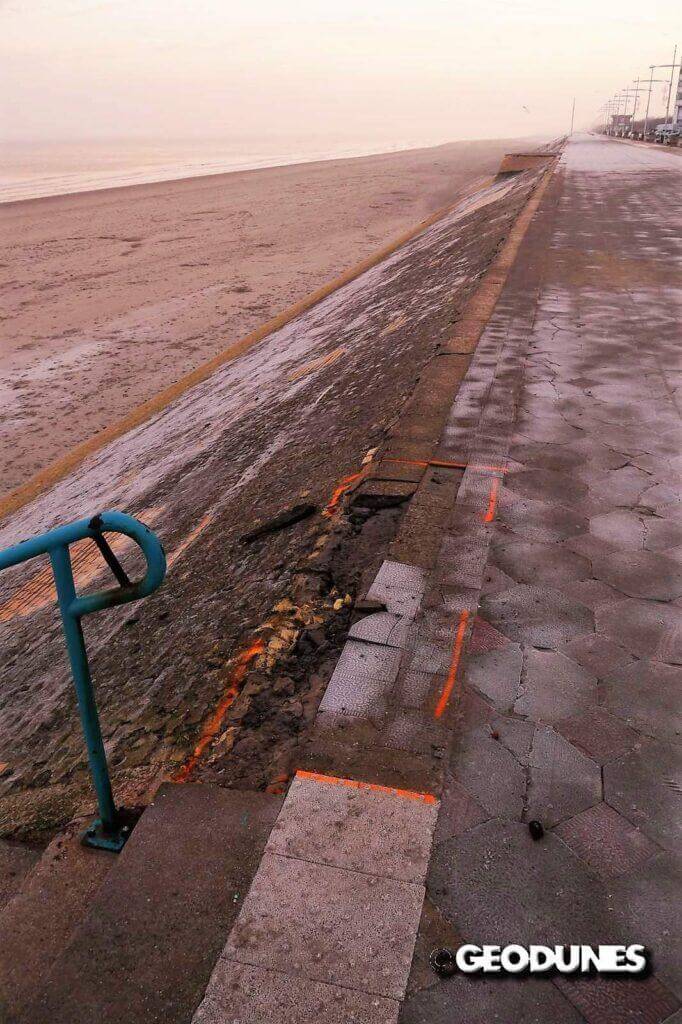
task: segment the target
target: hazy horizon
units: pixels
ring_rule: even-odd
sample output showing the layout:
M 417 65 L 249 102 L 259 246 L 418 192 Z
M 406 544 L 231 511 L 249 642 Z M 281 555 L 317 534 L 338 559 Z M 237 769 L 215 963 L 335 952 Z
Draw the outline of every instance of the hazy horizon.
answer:
M 576 96 L 576 127 L 593 123 L 602 103 L 655 63 L 669 63 L 682 23 L 677 0 L 657 0 L 647 5 L 635 0 L 547 1 L 466 0 L 455 6 L 443 0 L 374 0 L 373 5 L 349 0 L 339 10 L 308 0 L 283 5 L 271 0 L 254 0 L 248 5 L 196 0 L 191 9 L 181 0 L 33 0 L 0 0 L 2 112 L 0 136 L 7 141 L 34 143 L 123 139 L 170 140 L 258 138 L 272 135 L 375 140 L 377 145 L 414 141 L 415 145 L 434 145 L 454 141 L 564 134 L 569 127 L 572 101 Z M 662 105 L 659 85 L 652 98 L 653 113 Z

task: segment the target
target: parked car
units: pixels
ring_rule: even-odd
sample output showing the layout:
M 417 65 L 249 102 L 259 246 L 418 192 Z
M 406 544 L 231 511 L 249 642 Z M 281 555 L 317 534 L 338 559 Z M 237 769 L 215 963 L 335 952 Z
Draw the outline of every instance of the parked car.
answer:
M 669 123 L 660 125 L 656 128 L 655 137 L 655 141 L 659 143 L 668 143 L 673 139 L 678 139 L 682 133 L 678 125 Z

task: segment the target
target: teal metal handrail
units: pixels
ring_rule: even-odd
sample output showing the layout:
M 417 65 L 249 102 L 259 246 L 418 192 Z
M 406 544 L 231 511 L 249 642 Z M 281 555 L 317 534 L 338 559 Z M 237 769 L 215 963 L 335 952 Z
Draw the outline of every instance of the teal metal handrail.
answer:
M 166 559 L 162 545 L 154 533 L 141 522 L 128 515 L 112 510 L 50 531 L 0 552 L 0 571 L 40 555 L 48 554 L 51 562 L 67 650 L 78 701 L 80 718 L 86 743 L 88 758 L 98 802 L 99 818 L 84 832 L 83 841 L 86 845 L 119 852 L 131 831 L 125 817 L 115 806 L 81 623 L 83 616 L 145 597 L 158 588 L 166 575 Z M 69 548 L 73 543 L 86 538 L 93 539 L 119 583 L 118 587 L 80 597 L 76 591 Z M 104 536 L 104 532 L 124 534 L 136 542 L 146 558 L 146 572 L 142 580 L 131 583 Z

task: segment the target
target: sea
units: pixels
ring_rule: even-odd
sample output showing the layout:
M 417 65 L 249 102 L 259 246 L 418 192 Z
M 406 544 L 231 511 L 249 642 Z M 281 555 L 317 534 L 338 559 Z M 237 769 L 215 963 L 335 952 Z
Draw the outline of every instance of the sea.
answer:
M 154 140 L 122 139 L 58 142 L 33 142 L 7 141 L 0 143 L 0 202 L 6 202 L 116 187 L 276 166 L 400 151 L 438 144 L 446 139 L 335 139 L 318 136 L 297 138 L 278 136 L 264 139 L 234 138 L 227 140 Z

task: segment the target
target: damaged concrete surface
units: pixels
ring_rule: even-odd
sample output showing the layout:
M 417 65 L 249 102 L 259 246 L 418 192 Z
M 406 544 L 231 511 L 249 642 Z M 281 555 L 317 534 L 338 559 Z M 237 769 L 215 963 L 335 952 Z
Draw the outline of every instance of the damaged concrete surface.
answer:
M 420 373 L 450 333 L 462 306 L 538 179 L 528 174 L 493 185 L 471 198 L 396 253 L 219 371 L 129 434 L 98 451 L 46 493 L 9 517 L 0 528 L 1 547 L 65 521 L 113 507 L 140 517 L 159 534 L 169 555 L 170 573 L 160 593 L 134 608 L 103 614 L 85 625 L 107 750 L 119 794 L 137 799 L 160 773 L 181 770 L 201 736 L 202 726 L 232 685 L 236 661 L 253 647 L 254 630 L 270 620 L 264 642 L 270 656 L 287 650 L 306 626 L 320 671 L 286 675 L 275 693 L 270 680 L 260 682 L 267 695 L 239 708 L 224 745 L 219 777 L 227 782 L 262 788 L 278 773 L 278 740 L 300 731 L 324 685 L 324 653 L 348 624 L 347 605 L 333 608 L 358 581 L 360 566 L 335 580 L 337 544 L 361 529 L 368 538 L 366 560 L 380 564 L 381 545 L 390 539 L 390 509 L 377 515 L 378 526 L 365 526 L 366 512 L 339 523 L 316 516 L 243 546 L 238 542 L 246 527 L 257 527 L 295 504 L 326 506 L 342 479 L 357 472 L 366 450 L 382 443 Z M 81 737 L 48 571 L 36 563 L 2 574 L 0 600 L 2 655 L 0 817 L 2 833 L 49 828 L 62 822 L 90 799 Z M 291 610 L 297 572 L 323 533 L 324 570 L 300 581 L 301 614 Z M 240 710 L 251 735 L 266 721 L 255 751 L 241 750 L 230 760 Z M 91 587 L 103 585 L 89 553 L 83 552 L 83 578 Z M 333 625 L 319 635 L 320 606 Z M 134 560 L 126 550 L 118 553 L 134 575 Z M 248 666 L 258 669 L 261 647 Z

